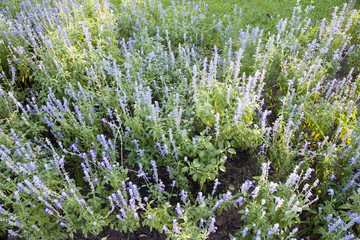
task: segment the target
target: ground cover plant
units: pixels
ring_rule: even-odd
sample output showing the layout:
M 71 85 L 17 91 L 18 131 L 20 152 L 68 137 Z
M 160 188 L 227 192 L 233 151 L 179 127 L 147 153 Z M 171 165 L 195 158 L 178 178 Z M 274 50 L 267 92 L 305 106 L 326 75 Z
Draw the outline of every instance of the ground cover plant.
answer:
M 205 2 L 173 1 L 169 3 L 155 0 L 111 2 L 96 0 L 4 1 L 0 3 L 0 218 L 0 233 L 5 236 L 29 239 L 86 239 L 101 235 L 106 228 L 125 236 L 146 227 L 158 239 L 305 239 L 355 239 L 360 237 L 360 127 L 360 70 L 359 65 L 360 13 L 353 1 L 334 8 L 329 18 L 311 20 L 315 6 L 296 4 L 287 18 L 278 18 L 263 29 L 257 26 L 244 25 L 243 12 L 240 5 L 223 15 L 215 15 Z

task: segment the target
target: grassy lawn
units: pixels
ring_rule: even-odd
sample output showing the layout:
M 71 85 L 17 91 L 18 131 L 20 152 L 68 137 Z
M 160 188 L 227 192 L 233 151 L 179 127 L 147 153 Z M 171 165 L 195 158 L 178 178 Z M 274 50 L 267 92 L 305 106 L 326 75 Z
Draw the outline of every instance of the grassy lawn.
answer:
M 208 0 L 204 1 L 209 5 L 209 11 L 217 16 L 231 13 L 236 6 L 237 10 L 242 10 L 243 27 L 249 25 L 253 27 L 258 27 L 265 30 L 265 32 L 275 30 L 275 26 L 280 18 L 290 18 L 292 14 L 293 8 L 297 5 L 297 0 Z M 316 8 L 310 13 L 310 18 L 316 20 L 320 20 L 324 18 L 330 19 L 335 6 L 343 6 L 343 4 L 348 3 L 348 0 L 318 0 L 314 1 L 310 0 L 303 0 L 299 2 L 304 10 L 307 5 L 312 5 Z M 169 0 L 162 0 L 164 6 L 170 5 L 171 1 Z M 360 2 L 356 1 L 355 8 L 359 8 Z

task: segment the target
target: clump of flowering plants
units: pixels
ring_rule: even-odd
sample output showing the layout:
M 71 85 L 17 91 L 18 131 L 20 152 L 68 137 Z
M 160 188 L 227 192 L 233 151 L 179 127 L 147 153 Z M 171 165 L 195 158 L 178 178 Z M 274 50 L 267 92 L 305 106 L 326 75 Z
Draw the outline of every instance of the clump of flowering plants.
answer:
M 205 2 L 172 1 L 169 5 L 156 0 L 121 2 L 116 7 L 107 1 L 52 0 L 46 1 L 0 2 L 0 212 L 0 230 L 12 236 L 49 239 L 73 238 L 75 233 L 98 234 L 106 225 L 121 232 L 135 231 L 142 225 L 166 234 L 169 239 L 206 239 L 217 230 L 216 217 L 232 205 L 239 207 L 242 223 L 238 233 L 240 238 L 301 238 L 313 231 L 324 238 L 353 239 L 359 236 L 359 85 L 358 68 L 350 66 L 357 60 L 359 44 L 359 11 L 347 7 L 335 8 L 331 21 L 313 22 L 308 16 L 313 7 L 309 6 L 303 10 L 298 4 L 289 19 L 281 19 L 276 26 L 276 32 L 265 33 L 259 28 L 240 29 L 236 21 L 241 21 L 241 11 L 236 9 L 227 15 L 212 17 Z M 263 175 L 239 183 L 237 190 L 218 193 L 219 173 L 227 174 L 227 161 L 236 159 L 241 150 L 258 159 Z M 213 180 L 214 188 L 211 193 L 205 188 Z
M 262 175 L 258 177 L 257 182 L 248 180 L 241 186 L 240 194 L 234 204 L 242 209 L 240 212 L 245 223 L 243 228 L 237 234 L 242 239 L 271 239 L 275 237 L 292 239 L 296 239 L 299 223 L 301 222 L 300 217 L 303 212 L 311 209 L 308 207 L 318 200 L 318 196 L 313 193 L 315 188 L 319 185 L 319 180 L 309 184 L 309 180 L 314 169 L 308 168 L 306 171 L 300 170 L 301 164 L 296 166 L 292 173 L 287 178 L 285 183 L 276 183 L 268 179 L 268 175 L 270 167 L 270 162 L 262 164 Z

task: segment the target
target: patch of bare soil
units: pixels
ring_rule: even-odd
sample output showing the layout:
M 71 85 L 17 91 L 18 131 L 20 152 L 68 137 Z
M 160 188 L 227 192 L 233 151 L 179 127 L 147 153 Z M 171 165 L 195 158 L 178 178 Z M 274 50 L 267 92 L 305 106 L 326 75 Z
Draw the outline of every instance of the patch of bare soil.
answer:
M 223 211 L 221 215 L 216 217 L 216 221 L 215 224 L 217 228 L 216 232 L 211 234 L 208 239 L 211 240 L 218 240 L 220 239 L 225 240 L 230 239 L 229 234 L 235 235 L 235 234 L 240 228 L 242 224 L 241 218 L 241 214 L 238 213 L 238 209 L 234 207 L 231 207 L 231 209 L 227 211 Z
M 251 180 L 255 176 L 258 174 L 258 169 L 257 158 L 253 157 L 246 151 L 241 151 L 237 150 L 237 154 L 233 156 L 225 162 L 226 171 L 221 173 L 219 176 L 219 180 L 221 184 L 218 189 L 218 192 L 225 192 L 228 190 L 232 191 L 233 193 L 238 191 L 242 183 L 243 183 L 247 180 Z

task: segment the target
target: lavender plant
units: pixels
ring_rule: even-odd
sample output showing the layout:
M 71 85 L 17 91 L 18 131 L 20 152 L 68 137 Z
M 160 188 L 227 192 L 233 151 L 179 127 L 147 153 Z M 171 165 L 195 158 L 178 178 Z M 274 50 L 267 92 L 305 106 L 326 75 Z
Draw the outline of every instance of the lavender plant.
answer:
M 305 183 L 311 178 L 311 174 L 314 170 L 310 168 L 305 171 L 300 171 L 300 165 L 296 166 L 292 173 L 288 177 L 285 183 L 274 183 L 268 179 L 268 174 L 270 167 L 270 162 L 262 164 L 262 175 L 258 178 L 258 182 L 252 181 L 246 181 L 241 187 L 241 193 L 235 204 L 243 210 L 239 211 L 243 214 L 242 218 L 245 223 L 242 229 L 238 234 L 241 239 L 248 239 L 252 238 L 259 239 L 268 239 L 277 238 L 296 239 L 298 228 L 300 221 L 300 217 L 303 211 L 310 210 L 309 206 L 319 199 L 313 192 L 319 183 L 319 179 L 311 184 Z

